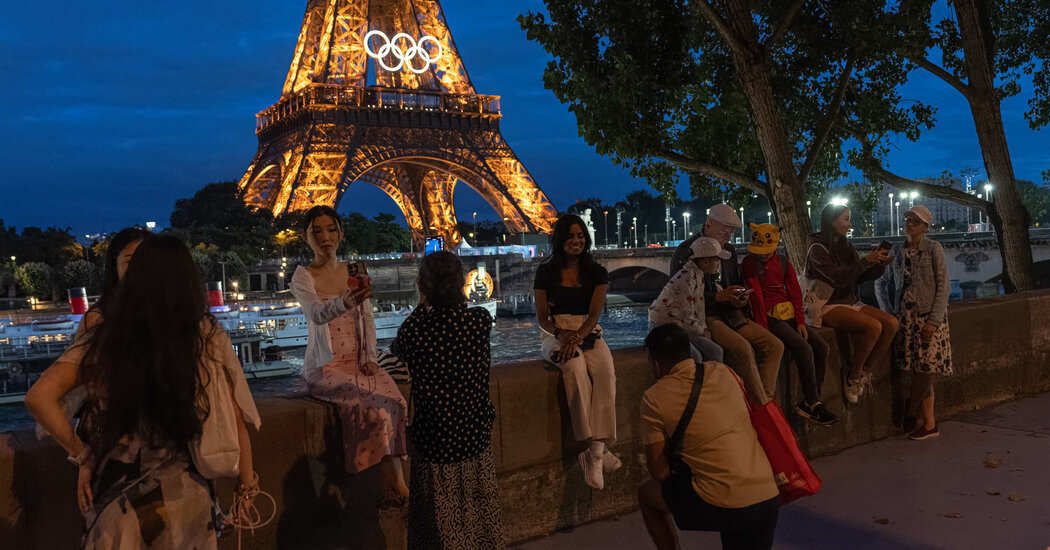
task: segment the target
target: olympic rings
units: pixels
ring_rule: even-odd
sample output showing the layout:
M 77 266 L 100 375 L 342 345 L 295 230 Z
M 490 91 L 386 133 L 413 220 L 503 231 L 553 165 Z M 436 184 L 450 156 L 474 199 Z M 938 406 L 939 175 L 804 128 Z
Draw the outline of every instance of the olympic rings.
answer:
M 417 74 L 421 74 L 427 71 L 442 55 L 441 43 L 435 37 L 428 35 L 422 36 L 418 43 L 409 35 L 405 33 L 398 33 L 392 39 L 387 37 L 382 31 L 374 30 L 365 35 L 364 44 L 367 55 L 377 60 L 380 65 L 387 71 L 395 72 L 400 71 L 403 67 Z M 432 58 L 423 45 L 429 39 L 437 48 L 437 54 Z M 375 52 L 371 48 L 371 38 L 374 36 L 380 37 L 384 42 Z M 419 70 L 412 66 L 409 62 L 418 57 L 425 63 Z M 392 67 L 385 63 L 384 58 L 391 54 L 399 63 Z M 407 41 L 408 47 L 404 49 L 396 43 L 401 39 Z

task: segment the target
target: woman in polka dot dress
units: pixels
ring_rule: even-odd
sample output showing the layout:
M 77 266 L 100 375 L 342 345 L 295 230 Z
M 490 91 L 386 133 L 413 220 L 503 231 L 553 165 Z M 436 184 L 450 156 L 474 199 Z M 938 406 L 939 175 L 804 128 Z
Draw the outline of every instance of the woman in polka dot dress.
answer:
M 306 213 L 302 234 L 315 255 L 309 266 L 298 266 L 289 287 L 300 303 L 308 323 L 308 343 L 303 366 L 303 375 L 311 396 L 336 405 L 342 426 L 346 471 L 357 473 L 379 464 L 385 480 L 399 497 L 408 497 L 408 488 L 403 477 L 401 460 L 407 456 L 406 437 L 407 403 L 390 375 L 378 367 L 376 356 L 376 335 L 370 301 L 371 289 L 361 265 L 337 261 L 336 251 L 343 237 L 339 215 L 331 207 L 315 206 Z
M 491 431 L 495 414 L 489 388 L 491 315 L 481 307 L 468 308 L 463 290 L 464 274 L 460 260 L 450 252 L 442 251 L 426 256 L 420 266 L 418 285 L 421 298 L 420 305 L 401 326 L 390 349 L 408 365 L 413 385 L 414 416 L 411 431 L 414 455 L 411 464 L 411 493 L 408 528 L 408 547 L 414 550 L 491 550 L 504 548 L 501 515 L 491 443 Z

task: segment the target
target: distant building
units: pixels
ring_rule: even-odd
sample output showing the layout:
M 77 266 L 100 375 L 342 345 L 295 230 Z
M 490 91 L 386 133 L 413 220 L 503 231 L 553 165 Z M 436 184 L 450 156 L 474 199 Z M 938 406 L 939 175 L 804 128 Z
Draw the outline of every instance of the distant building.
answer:
M 897 234 L 903 235 L 903 213 L 913 205 L 920 204 L 927 207 L 933 213 L 935 230 L 946 226 L 950 231 L 954 225 L 956 231 L 967 231 L 969 224 L 978 223 L 978 213 L 967 207 L 948 200 L 924 197 L 920 194 L 913 199 L 910 192 L 905 192 L 898 188 L 890 185 L 884 185 L 879 199 L 875 217 L 878 233 L 890 235 Z M 966 191 L 965 180 L 953 178 L 951 187 Z M 934 178 L 921 178 L 917 181 L 934 184 L 939 182 Z M 977 189 L 983 189 L 984 181 L 972 186 L 972 192 L 977 194 Z M 894 221 L 898 229 L 894 232 Z M 893 195 L 892 204 L 889 194 Z

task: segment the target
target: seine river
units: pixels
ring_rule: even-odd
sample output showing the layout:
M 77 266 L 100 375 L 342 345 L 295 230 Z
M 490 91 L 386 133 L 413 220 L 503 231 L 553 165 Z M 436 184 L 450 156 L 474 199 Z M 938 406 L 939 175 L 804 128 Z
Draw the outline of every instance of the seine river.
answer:
M 534 317 L 530 316 L 498 318 L 491 334 L 492 365 L 539 358 L 539 328 Z M 642 306 L 627 306 L 606 309 L 600 320 L 607 343 L 614 349 L 642 345 L 647 328 L 646 308 Z M 253 393 L 256 397 L 267 397 L 306 392 L 305 384 L 300 376 L 293 376 L 250 381 Z M 33 422 L 22 404 L 0 405 L 0 432 L 33 427 Z M 299 349 L 284 357 L 290 362 L 301 365 L 304 349 Z M 383 348 L 390 342 L 379 342 L 379 347 Z

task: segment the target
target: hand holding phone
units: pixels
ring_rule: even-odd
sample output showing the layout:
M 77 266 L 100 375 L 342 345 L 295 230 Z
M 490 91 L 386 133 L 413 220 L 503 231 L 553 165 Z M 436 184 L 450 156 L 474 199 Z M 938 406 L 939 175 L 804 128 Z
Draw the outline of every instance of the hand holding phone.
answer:
M 879 244 L 878 248 L 881 249 L 888 251 L 892 249 L 893 244 L 889 241 L 888 240 L 884 240 Z

